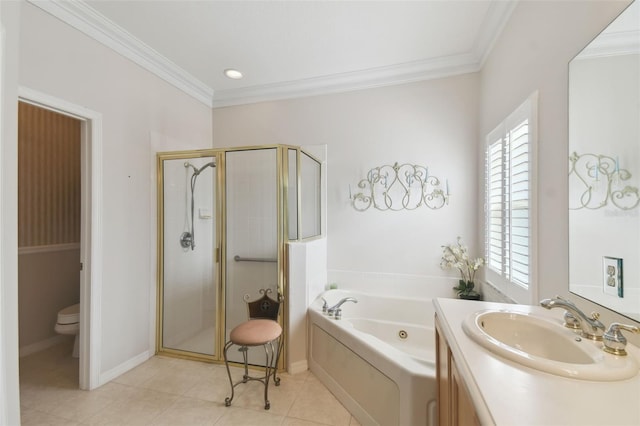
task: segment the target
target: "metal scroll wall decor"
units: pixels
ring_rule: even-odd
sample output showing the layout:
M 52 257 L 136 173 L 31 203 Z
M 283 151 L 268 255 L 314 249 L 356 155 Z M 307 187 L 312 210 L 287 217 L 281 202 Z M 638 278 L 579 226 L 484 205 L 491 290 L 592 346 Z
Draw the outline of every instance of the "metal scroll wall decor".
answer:
M 367 177 L 358 183 L 359 193 L 351 194 L 351 187 L 349 187 L 349 194 L 353 207 L 359 211 L 364 211 L 372 207 L 382 211 L 387 210 L 397 211 L 404 210 L 414 210 L 421 206 L 425 206 L 431 209 L 439 209 L 448 204 L 450 195 L 448 181 L 443 181 L 438 176 L 430 175 L 427 166 L 407 164 L 398 165 L 397 161 L 394 165 L 385 165 L 373 168 L 367 173 Z
M 631 178 L 631 174 L 628 170 L 620 168 L 619 159 L 604 155 L 586 153 L 581 155 L 575 152 L 569 157 L 570 163 L 569 174 L 570 184 L 571 204 L 570 209 L 575 210 L 587 209 L 594 210 L 608 206 L 612 206 L 622 210 L 631 210 L 640 204 L 640 196 L 638 187 L 628 185 L 626 182 Z

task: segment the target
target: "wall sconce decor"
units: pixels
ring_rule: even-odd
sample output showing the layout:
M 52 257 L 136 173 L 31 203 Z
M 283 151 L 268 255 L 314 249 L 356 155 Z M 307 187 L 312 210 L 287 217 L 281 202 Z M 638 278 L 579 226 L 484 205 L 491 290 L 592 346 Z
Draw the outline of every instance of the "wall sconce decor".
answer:
M 400 165 L 396 162 L 393 166 L 385 165 L 373 168 L 367 173 L 367 177 L 358 183 L 358 188 L 362 191 L 355 194 L 351 193 L 351 186 L 349 186 L 349 197 L 354 208 L 359 211 L 365 211 L 372 206 L 379 210 L 390 210 L 394 211 L 407 210 L 413 210 L 423 205 L 431 209 L 439 209 L 449 202 L 450 193 L 447 179 L 443 189 L 443 181 L 434 175 L 430 175 L 426 166 L 407 164 Z
M 579 154 L 575 152 L 569 157 L 570 165 L 569 171 L 570 187 L 570 196 L 571 202 L 570 209 L 575 210 L 585 209 L 596 210 L 610 205 L 622 210 L 630 210 L 636 207 L 640 202 L 640 195 L 638 187 L 628 185 L 623 183 L 631 178 L 631 174 L 628 170 L 619 168 L 619 158 L 596 154 Z

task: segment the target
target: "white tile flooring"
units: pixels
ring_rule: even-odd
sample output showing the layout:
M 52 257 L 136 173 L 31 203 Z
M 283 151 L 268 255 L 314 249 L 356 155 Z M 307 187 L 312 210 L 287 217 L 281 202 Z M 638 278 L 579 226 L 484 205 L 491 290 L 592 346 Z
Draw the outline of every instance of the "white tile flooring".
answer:
M 249 426 L 256 425 L 310 426 L 319 425 L 359 425 L 356 420 L 310 372 L 295 375 L 281 374 L 281 386 L 270 385 L 269 394 L 272 409 L 264 410 L 263 385 L 257 381 L 237 386 L 234 400 L 231 407 L 224 407 L 224 397 L 229 396 L 230 388 L 225 367 L 221 365 L 156 356 L 141 365 L 93 391 L 78 390 L 78 360 L 71 358 L 72 340 L 46 350 L 20 359 L 21 425 L 214 425 L 218 426 L 229 425 Z M 242 369 L 232 368 L 233 378 L 242 376 Z

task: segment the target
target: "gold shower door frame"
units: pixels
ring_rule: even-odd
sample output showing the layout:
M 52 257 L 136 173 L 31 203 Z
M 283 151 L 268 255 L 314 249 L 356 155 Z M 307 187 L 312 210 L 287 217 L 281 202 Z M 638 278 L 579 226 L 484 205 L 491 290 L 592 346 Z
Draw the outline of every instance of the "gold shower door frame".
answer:
M 157 154 L 157 202 L 158 216 L 157 233 L 158 237 L 157 258 L 157 306 L 156 329 L 156 353 L 174 357 L 191 359 L 215 363 L 223 362 L 222 351 L 226 337 L 226 315 L 225 302 L 227 245 L 226 224 L 226 171 L 225 154 L 229 152 L 276 149 L 277 247 L 277 287 L 284 300 L 279 321 L 283 329 L 284 344 L 280 355 L 278 369 L 284 369 L 288 344 L 288 305 L 289 297 L 287 277 L 288 266 L 286 252 L 286 242 L 301 239 L 301 154 L 305 153 L 319 164 L 322 163 L 300 147 L 287 145 L 261 145 L 254 146 L 184 151 L 161 152 Z M 165 347 L 163 342 L 164 292 L 164 185 L 163 164 L 164 160 L 186 160 L 204 157 L 215 157 L 216 186 L 215 213 L 216 246 L 214 257 L 211 261 L 218 265 L 215 277 L 216 281 L 216 313 L 215 336 L 215 353 L 210 355 Z M 289 237 L 289 214 L 288 210 L 289 186 L 289 150 L 296 150 L 296 210 L 294 219 L 297 225 L 294 239 Z

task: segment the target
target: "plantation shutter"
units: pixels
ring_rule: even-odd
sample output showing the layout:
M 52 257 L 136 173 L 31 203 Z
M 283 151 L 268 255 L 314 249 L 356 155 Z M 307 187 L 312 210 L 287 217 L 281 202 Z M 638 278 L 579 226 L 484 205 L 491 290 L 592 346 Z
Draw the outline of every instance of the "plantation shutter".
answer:
M 487 203 L 488 207 L 487 216 L 487 240 L 486 258 L 488 266 L 496 271 L 501 273 L 503 270 L 503 265 L 505 217 L 503 206 L 504 202 L 504 165 L 503 161 L 504 153 L 504 141 L 501 136 L 499 139 L 489 145 L 487 156 L 487 181 L 486 185 L 487 189 Z
M 511 280 L 528 287 L 529 281 L 529 184 L 529 126 L 528 119 L 524 119 L 509 131 L 509 169 L 510 201 L 508 208 L 510 221 L 506 238 L 510 250 L 506 253 L 510 269 L 507 273 Z
M 486 227 L 485 250 L 487 267 L 508 282 L 515 284 L 525 289 L 529 288 L 531 275 L 531 195 L 531 169 L 532 165 L 530 120 L 531 108 L 530 103 L 525 103 L 492 132 L 487 136 L 486 165 Z

